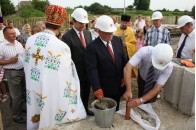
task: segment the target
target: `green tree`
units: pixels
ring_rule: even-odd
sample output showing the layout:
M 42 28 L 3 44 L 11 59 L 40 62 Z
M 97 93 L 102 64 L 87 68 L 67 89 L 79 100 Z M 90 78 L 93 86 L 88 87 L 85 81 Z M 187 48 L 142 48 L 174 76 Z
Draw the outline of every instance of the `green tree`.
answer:
M 45 13 L 41 11 L 31 8 L 23 8 L 25 9 L 21 9 L 19 12 L 19 15 L 24 18 L 35 17 L 44 17 L 45 15 Z
M 167 11 L 164 7 L 162 10 L 162 12 L 166 12 Z
M 137 7 L 136 8 L 136 10 L 148 10 L 150 5 L 150 0 L 134 0 L 133 6 Z
M 49 5 L 49 1 L 48 0 L 44 1 L 37 0 L 33 0 L 32 3 L 33 7 L 37 10 L 39 10 L 43 12 L 45 12 L 46 7 Z
M 180 12 L 180 10 L 178 9 L 174 9 L 174 12 Z
M 91 4 L 89 7 L 85 7 L 87 11 L 91 12 L 93 14 L 107 14 L 111 13 L 112 10 L 111 7 L 104 5 L 103 7 L 101 4 L 97 3 L 95 3 Z
M 15 13 L 15 8 L 13 4 L 13 2 L 12 4 L 10 0 L 0 0 L 0 2 L 2 14 L 4 16 L 10 15 Z
M 129 10 L 131 10 L 135 7 L 132 5 L 131 5 L 127 6 L 128 11 Z
M 81 5 L 77 6 L 73 9 L 80 8 L 85 8 Z
M 191 13 L 195 18 L 195 4 L 192 9 Z

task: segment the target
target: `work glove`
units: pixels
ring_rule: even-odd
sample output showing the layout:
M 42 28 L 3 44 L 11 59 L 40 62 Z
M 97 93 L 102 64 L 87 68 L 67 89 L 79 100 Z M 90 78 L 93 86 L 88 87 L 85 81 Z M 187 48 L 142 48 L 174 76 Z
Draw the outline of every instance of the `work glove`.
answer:
M 181 64 L 185 65 L 187 67 L 192 68 L 196 66 L 190 61 L 186 59 L 182 59 L 184 60 L 180 60 Z
M 94 95 L 96 98 L 101 100 L 103 97 L 104 96 L 103 93 L 102 89 L 99 89 L 95 91 L 94 94 Z

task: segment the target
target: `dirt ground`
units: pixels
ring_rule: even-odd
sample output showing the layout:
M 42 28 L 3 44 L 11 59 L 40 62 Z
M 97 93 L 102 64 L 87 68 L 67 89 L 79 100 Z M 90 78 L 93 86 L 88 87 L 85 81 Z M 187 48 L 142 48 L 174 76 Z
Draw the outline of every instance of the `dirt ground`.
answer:
M 2 117 L 3 122 L 3 126 L 4 130 L 26 130 L 26 124 L 18 124 L 13 122 L 12 117 L 12 111 L 10 105 L 10 100 L 8 100 L 8 101 L 2 104 L 1 102 L 0 105 L 0 109 Z M 176 51 L 177 45 L 179 38 L 179 36 L 174 36 L 176 37 L 172 37 L 172 44 L 173 44 L 172 46 L 174 50 L 175 53 Z M 136 96 L 137 94 L 137 85 L 136 80 L 133 80 L 133 88 L 132 93 L 133 91 L 133 96 Z M 94 99 L 93 95 L 91 94 L 90 96 L 89 107 L 91 103 Z M 23 116 L 25 117 L 26 115 L 24 112 Z

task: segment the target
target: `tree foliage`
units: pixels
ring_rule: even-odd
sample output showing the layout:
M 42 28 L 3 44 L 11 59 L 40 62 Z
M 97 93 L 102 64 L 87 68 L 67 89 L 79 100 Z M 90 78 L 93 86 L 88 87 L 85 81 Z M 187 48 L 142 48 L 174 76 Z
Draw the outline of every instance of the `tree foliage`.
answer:
M 110 14 L 112 10 L 111 7 L 104 5 L 104 6 L 98 3 L 94 3 L 92 4 L 88 7 L 85 7 L 86 10 L 93 14 Z
M 134 0 L 133 6 L 135 6 L 136 10 L 148 10 L 150 5 L 150 0 Z
M 131 10 L 135 7 L 132 5 L 131 5 L 127 6 L 128 11 L 129 10 Z
M 195 15 L 195 5 L 194 5 L 191 12 L 194 17 Z
M 162 12 L 166 12 L 167 11 L 164 7 L 162 10 Z
M 24 18 L 35 17 L 44 17 L 45 15 L 45 13 L 41 11 L 31 8 L 26 8 L 24 9 L 23 9 L 19 11 L 19 15 Z
M 37 0 L 33 0 L 32 3 L 33 7 L 37 10 L 39 10 L 43 12 L 45 12 L 46 7 L 50 4 L 49 3 L 48 0 L 44 1 Z
M 12 4 L 10 0 L 0 0 L 0 2 L 2 14 L 4 16 L 10 15 L 15 13 L 15 8 L 13 4 L 13 2 Z
M 180 10 L 178 9 L 174 9 L 174 12 L 180 12 Z

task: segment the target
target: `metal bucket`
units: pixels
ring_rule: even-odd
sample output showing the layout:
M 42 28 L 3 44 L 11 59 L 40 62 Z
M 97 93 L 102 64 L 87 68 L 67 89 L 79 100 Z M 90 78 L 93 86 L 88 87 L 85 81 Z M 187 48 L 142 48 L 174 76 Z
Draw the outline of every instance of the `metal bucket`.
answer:
M 97 102 L 99 102 L 99 100 L 98 99 L 92 102 L 92 104 L 91 104 L 94 111 L 94 113 L 96 124 L 102 128 L 107 128 L 111 126 L 112 126 L 112 125 L 114 121 L 114 116 L 116 111 L 116 107 L 117 105 L 116 101 L 110 98 L 103 98 L 102 101 L 106 102 L 108 105 L 108 109 L 104 110 L 102 110 L 96 109 L 94 104 Z

